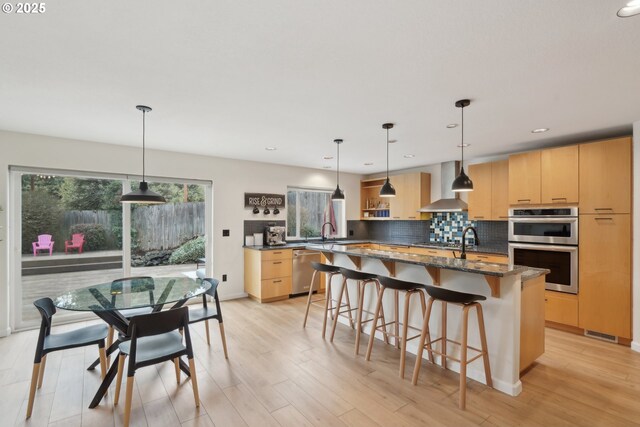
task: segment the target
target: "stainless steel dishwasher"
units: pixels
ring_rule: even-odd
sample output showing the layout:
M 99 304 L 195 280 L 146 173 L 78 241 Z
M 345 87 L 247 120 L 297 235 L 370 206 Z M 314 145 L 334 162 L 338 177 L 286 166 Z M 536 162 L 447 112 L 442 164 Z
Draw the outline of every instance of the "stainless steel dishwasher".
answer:
M 308 293 L 314 270 L 310 262 L 321 262 L 321 256 L 320 252 L 303 249 L 296 250 L 293 250 L 293 272 L 292 295 Z M 320 280 L 320 276 L 318 273 L 314 281 L 314 290 L 319 289 Z

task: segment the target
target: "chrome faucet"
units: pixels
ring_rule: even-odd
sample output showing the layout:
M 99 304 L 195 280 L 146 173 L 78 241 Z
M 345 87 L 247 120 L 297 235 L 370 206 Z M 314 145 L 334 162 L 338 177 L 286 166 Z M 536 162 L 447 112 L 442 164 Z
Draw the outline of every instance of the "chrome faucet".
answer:
M 463 229 L 462 236 L 462 243 L 460 259 L 466 259 L 466 251 L 465 236 L 470 229 L 473 233 L 475 240 L 476 244 L 479 244 L 479 241 L 476 229 L 475 228 L 471 226 L 467 226 L 467 227 Z
M 325 222 L 321 227 L 321 236 L 323 243 L 326 239 L 326 237 L 324 233 L 324 229 L 325 225 L 329 224 L 331 228 L 332 232 L 336 233 L 336 230 L 332 223 L 330 222 Z

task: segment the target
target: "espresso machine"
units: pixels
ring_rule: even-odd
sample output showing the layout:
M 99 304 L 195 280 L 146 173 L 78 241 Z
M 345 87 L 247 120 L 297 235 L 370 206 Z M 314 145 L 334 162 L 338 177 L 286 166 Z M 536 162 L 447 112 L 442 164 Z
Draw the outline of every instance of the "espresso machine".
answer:
M 264 246 L 275 246 L 286 245 L 286 226 L 268 226 L 265 228 L 264 239 Z

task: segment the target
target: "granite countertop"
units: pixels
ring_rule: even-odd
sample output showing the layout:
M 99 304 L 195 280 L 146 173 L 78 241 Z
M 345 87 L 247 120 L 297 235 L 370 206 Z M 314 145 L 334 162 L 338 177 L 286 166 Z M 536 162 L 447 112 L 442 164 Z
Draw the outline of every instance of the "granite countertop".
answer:
M 327 244 L 332 244 L 341 246 L 353 244 L 363 244 L 367 243 L 406 247 L 416 247 L 436 249 L 449 250 L 459 252 L 461 251 L 461 246 L 454 246 L 449 244 L 433 242 L 411 243 L 401 243 L 385 241 L 369 240 L 340 240 L 331 241 L 333 240 L 326 241 Z M 472 253 L 482 253 L 500 255 L 508 255 L 507 244 L 483 244 L 481 245 L 469 245 L 465 247 L 466 252 Z M 286 245 L 272 246 L 255 245 L 253 246 L 243 246 L 243 247 L 256 250 L 265 250 L 292 249 L 303 248 L 311 244 L 322 244 L 320 240 L 313 240 L 311 241 L 289 241 Z
M 348 248 L 343 245 L 337 244 L 308 244 L 306 249 L 329 252 L 340 254 L 373 258 L 385 261 L 394 261 L 425 266 L 485 275 L 501 277 L 524 273 L 530 268 L 525 266 L 512 266 L 505 264 L 488 263 L 479 261 L 464 260 L 456 258 L 451 258 L 377 250 L 356 248 Z

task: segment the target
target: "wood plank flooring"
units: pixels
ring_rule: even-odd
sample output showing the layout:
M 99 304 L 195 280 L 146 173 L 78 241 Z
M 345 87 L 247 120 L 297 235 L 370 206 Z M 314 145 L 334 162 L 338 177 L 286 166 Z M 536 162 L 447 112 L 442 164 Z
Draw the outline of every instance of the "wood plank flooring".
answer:
M 305 298 L 261 305 L 248 299 L 222 302 L 230 360 L 224 360 L 217 326 L 212 327 L 211 347 L 206 345 L 203 324 L 193 325 L 193 335 L 201 402 L 200 408 L 194 407 L 190 381 L 184 378 L 177 385 L 171 363 L 140 369 L 136 375 L 131 426 L 221 427 L 226 426 L 488 426 L 625 426 L 640 425 L 640 355 L 625 347 L 549 329 L 546 333 L 546 352 L 523 378 L 523 393 L 513 398 L 470 380 L 467 395 L 467 411 L 458 410 L 458 378 L 456 374 L 424 362 L 418 387 L 410 384 L 414 357 L 408 355 L 406 380 L 398 379 L 399 351 L 377 340 L 371 362 L 353 356 L 354 330 L 339 324 L 334 344 L 322 339 L 320 309 L 312 308 L 306 330 L 302 328 Z M 122 425 L 124 401 L 113 408 L 113 387 L 97 409 L 88 409 L 88 405 L 99 383 L 99 370 L 89 372 L 84 369 L 97 355 L 97 347 L 52 353 L 48 358 L 43 387 L 37 392 L 32 419 L 25 421 L 26 402 L 37 331 L 26 331 L 0 339 L 0 426 L 76 426 L 97 427 Z M 80 324 L 56 326 L 53 332 L 73 329 Z M 363 347 L 369 336 L 363 335 Z

